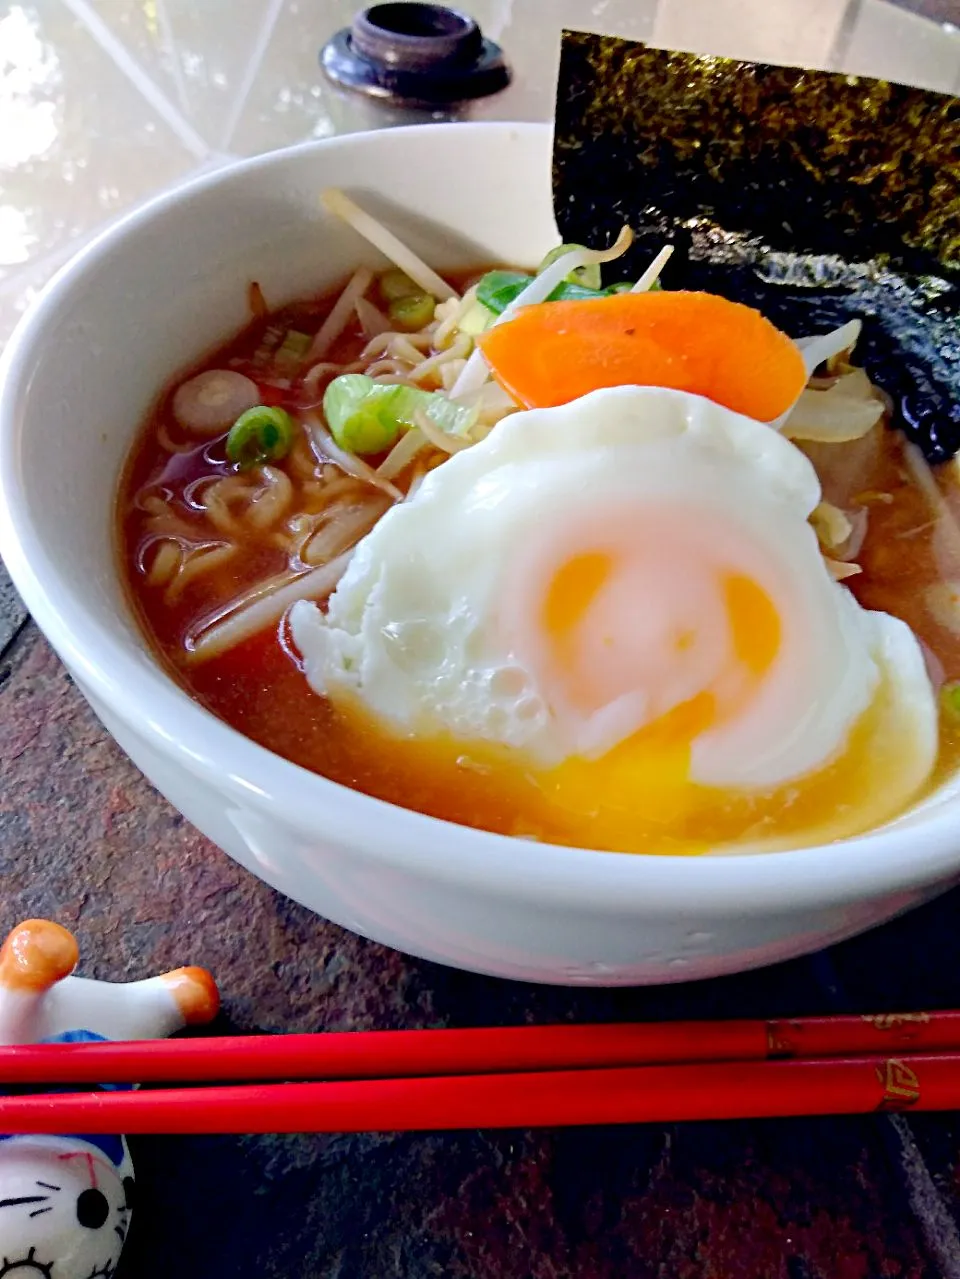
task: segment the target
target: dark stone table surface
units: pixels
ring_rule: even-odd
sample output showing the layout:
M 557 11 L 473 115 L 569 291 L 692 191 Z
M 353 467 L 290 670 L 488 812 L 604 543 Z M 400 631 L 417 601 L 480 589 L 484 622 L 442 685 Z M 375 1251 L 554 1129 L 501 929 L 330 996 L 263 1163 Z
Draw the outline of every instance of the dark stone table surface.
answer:
M 556 1279 L 567 1276 L 666 1279 L 954 1279 L 960 1275 L 960 1124 L 956 1116 L 874 1117 L 434 1135 L 144 1138 L 131 1141 L 142 1195 L 119 1279 L 157 1279 L 179 1272 L 244 1279 Z M 540 1021 L 797 1014 L 828 1010 L 880 1011 L 960 1005 L 956 893 L 834 951 L 755 973 L 697 985 L 619 991 L 550 989 L 468 975 L 402 956 L 330 926 L 262 885 L 205 840 L 161 799 L 108 738 L 37 630 L 6 604 L 0 672 L 0 927 L 34 915 L 54 917 L 78 933 L 84 974 L 114 980 L 132 979 L 188 962 L 210 967 L 225 993 L 219 1032 L 446 1026 Z

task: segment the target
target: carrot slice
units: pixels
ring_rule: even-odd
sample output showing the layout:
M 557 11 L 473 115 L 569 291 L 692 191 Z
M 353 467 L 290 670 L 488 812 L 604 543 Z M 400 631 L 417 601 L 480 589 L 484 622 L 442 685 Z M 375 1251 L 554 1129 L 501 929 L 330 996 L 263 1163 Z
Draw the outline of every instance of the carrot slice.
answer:
M 621 385 L 661 386 L 698 394 L 737 412 L 764 422 L 773 420 L 792 406 L 808 379 L 801 355 L 790 339 L 754 309 L 705 292 L 666 291 L 636 294 L 625 293 L 596 299 L 540 303 L 522 309 L 515 318 L 490 329 L 476 339 L 497 380 L 518 401 L 529 408 L 557 406 L 600 388 Z

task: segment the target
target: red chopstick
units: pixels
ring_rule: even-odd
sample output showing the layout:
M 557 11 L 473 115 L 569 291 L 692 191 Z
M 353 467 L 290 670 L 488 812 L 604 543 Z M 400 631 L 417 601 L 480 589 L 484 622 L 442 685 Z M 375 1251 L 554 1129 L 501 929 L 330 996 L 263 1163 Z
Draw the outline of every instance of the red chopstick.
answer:
M 541 1127 L 856 1113 L 889 1110 L 939 1110 L 960 1108 L 960 1056 L 922 1054 L 903 1059 L 867 1058 L 719 1063 L 492 1075 L 369 1080 L 327 1083 L 266 1084 L 128 1092 L 73 1093 L 0 1099 L 0 1133 L 72 1132 L 176 1133 L 339 1132 Z
M 0 1047 L 0 1084 L 202 1081 L 467 1075 L 714 1061 L 810 1058 L 908 1052 L 960 1052 L 960 1011 L 804 1018 L 790 1020 L 641 1023 L 435 1030 L 269 1035 L 181 1040 L 39 1045 Z

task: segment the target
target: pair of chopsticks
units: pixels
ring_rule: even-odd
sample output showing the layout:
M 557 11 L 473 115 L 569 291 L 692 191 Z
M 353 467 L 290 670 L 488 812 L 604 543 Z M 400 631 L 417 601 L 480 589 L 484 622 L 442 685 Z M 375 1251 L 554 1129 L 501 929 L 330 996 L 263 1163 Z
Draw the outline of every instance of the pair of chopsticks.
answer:
M 960 1108 L 960 1011 L 755 1021 L 686 1022 L 274 1035 L 187 1040 L 32 1045 L 0 1048 L 0 1086 L 189 1082 L 190 1086 L 138 1091 L 33 1094 L 0 1097 L 0 1133 L 176 1133 L 345 1132 L 560 1126 Z M 239 1080 L 324 1082 L 226 1083 Z

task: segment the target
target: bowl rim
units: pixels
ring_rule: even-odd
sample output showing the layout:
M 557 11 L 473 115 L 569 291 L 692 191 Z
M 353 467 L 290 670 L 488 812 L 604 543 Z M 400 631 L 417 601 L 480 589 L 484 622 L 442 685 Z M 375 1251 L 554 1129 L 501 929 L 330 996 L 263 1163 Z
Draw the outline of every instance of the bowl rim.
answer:
M 960 823 L 951 803 L 906 829 L 883 829 L 834 844 L 753 855 L 719 853 L 696 857 L 614 853 L 539 843 L 462 826 L 390 804 L 317 775 L 254 743 L 195 701 L 164 671 L 144 636 L 139 645 L 100 622 L 44 551 L 41 526 L 18 480 L 18 449 L 32 369 L 43 344 L 48 317 L 109 262 L 116 245 L 133 240 L 170 211 L 214 190 L 243 182 L 247 175 L 344 150 L 405 146 L 405 139 L 456 135 L 458 148 L 470 147 L 470 136 L 504 137 L 517 133 L 545 146 L 552 130 L 548 123 L 494 122 L 418 124 L 313 141 L 224 165 L 150 198 L 96 235 L 49 281 L 19 323 L 0 356 L 0 548 L 13 581 L 40 629 L 93 698 L 161 755 L 175 760 L 207 785 L 268 816 L 278 814 L 303 833 L 342 844 L 360 859 L 507 900 L 564 904 L 621 916 L 657 908 L 683 915 L 753 915 L 839 905 L 919 888 L 960 873 Z

